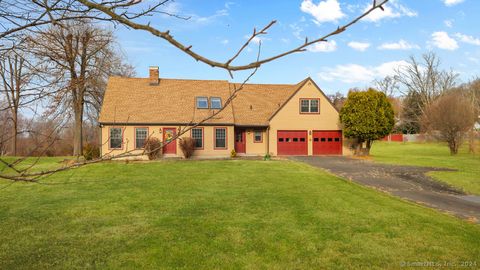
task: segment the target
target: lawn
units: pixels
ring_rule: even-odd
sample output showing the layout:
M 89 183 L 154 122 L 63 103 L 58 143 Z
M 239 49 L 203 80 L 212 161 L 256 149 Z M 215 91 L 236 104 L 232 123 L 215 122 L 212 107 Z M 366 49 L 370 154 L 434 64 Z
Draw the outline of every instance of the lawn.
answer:
M 451 262 L 474 261 L 480 259 L 480 226 L 456 218 L 346 181 L 304 164 L 288 161 L 235 161 L 167 161 L 148 163 L 112 163 L 98 164 L 53 175 L 43 180 L 41 184 L 0 182 L 0 269 L 157 269 L 166 268 L 211 269 L 225 268 L 232 269 L 351 269 L 400 268 L 403 262 Z M 42 164 L 48 166 L 47 158 Z
M 459 154 L 455 156 L 450 155 L 448 147 L 444 144 L 438 143 L 406 143 L 384 142 L 375 142 L 372 147 L 371 154 L 374 160 L 380 162 L 394 164 L 421 166 L 427 166 L 456 169 L 456 172 L 432 172 L 428 174 L 436 179 L 447 183 L 453 186 L 461 189 L 468 193 L 480 195 L 480 154 L 474 155 L 468 153 L 468 147 L 464 145 L 460 150 Z

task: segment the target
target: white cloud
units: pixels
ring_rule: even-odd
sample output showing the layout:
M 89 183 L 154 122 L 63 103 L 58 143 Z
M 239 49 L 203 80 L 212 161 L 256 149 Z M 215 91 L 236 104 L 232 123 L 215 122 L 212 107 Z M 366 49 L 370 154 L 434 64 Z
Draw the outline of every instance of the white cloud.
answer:
M 456 37 L 461 41 L 465 43 L 471 44 L 474 45 L 480 46 L 480 39 L 475 37 L 459 33 L 456 33 L 455 36 Z
M 444 23 L 446 27 L 451 28 L 453 27 L 454 20 L 452 19 L 448 20 L 445 20 Z
M 302 40 L 306 37 L 302 37 L 301 35 L 304 30 L 303 29 L 303 28 L 296 23 L 293 23 L 288 26 L 293 30 L 292 34 L 298 39 Z
M 446 6 L 451 6 L 464 2 L 464 0 L 443 0 Z
M 398 0 L 391 0 L 384 5 L 384 10 L 377 9 L 365 17 L 366 21 L 374 22 L 378 22 L 384 19 L 393 18 L 397 18 L 405 16 L 410 17 L 414 17 L 418 16 L 418 13 L 400 4 Z M 369 4 L 364 8 L 364 13 L 371 8 L 371 4 Z
M 338 0 L 329 0 L 321 1 L 316 5 L 310 0 L 303 0 L 300 7 L 301 11 L 302 11 L 311 15 L 314 17 L 314 23 L 319 24 L 326 22 L 335 22 L 340 19 L 346 16 L 342 11 Z
M 332 52 L 336 50 L 337 48 L 337 46 L 336 41 L 332 40 L 333 41 L 323 42 L 319 42 L 312 45 L 308 47 L 308 50 L 312 52 Z
M 259 45 L 261 41 L 262 44 L 266 41 L 271 39 L 257 36 L 255 37 L 251 40 L 251 44 L 252 43 L 256 45 Z M 244 38 L 246 39 L 248 39 L 252 36 L 250 35 L 245 35 Z
M 184 17 L 189 17 L 191 21 L 196 22 L 194 23 L 205 25 L 213 22 L 220 18 L 230 16 L 228 11 L 229 7 L 233 2 L 231 2 L 228 6 L 226 2 L 226 8 L 218 10 L 213 14 L 208 16 L 201 16 L 197 14 L 191 14 L 183 12 L 182 7 L 179 3 L 172 1 L 168 1 L 162 7 L 162 11 L 168 14 L 162 14 L 162 16 L 170 18 L 172 17 L 169 15 L 178 15 Z
M 418 45 L 414 44 L 412 44 L 402 39 L 400 41 L 391 43 L 385 43 L 379 46 L 378 49 L 383 50 L 403 50 L 420 49 L 420 47 Z
M 473 57 L 468 57 L 467 59 L 472 62 L 479 64 L 480 63 L 480 59 Z
M 325 68 L 322 72 L 318 73 L 319 78 L 326 81 L 332 81 L 336 80 L 345 83 L 353 84 L 354 83 L 368 83 L 378 78 L 382 78 L 388 76 L 393 76 L 396 69 L 409 64 L 407 62 L 402 60 L 403 61 L 396 61 L 386 62 L 377 66 L 365 66 L 356 64 L 338 65 L 333 68 Z
M 364 42 L 359 42 L 353 41 L 348 43 L 348 46 L 358 51 L 362 51 L 362 52 L 366 50 L 370 47 L 370 43 Z
M 224 45 L 227 45 L 229 42 L 229 40 L 227 39 L 225 39 L 220 42 Z
M 235 2 L 226 2 L 224 5 L 226 9 L 230 9 L 231 7 L 231 6 L 235 5 Z
M 457 41 L 452 38 L 448 35 L 448 33 L 441 31 L 437 32 L 432 33 L 432 44 L 437 47 L 441 49 L 450 50 L 455 50 L 459 48 Z
M 164 12 L 170 14 L 179 15 L 181 7 L 180 6 L 178 3 L 171 1 L 167 2 L 162 6 L 162 12 Z M 169 17 L 169 15 L 165 14 L 164 15 L 165 17 Z
M 196 15 L 192 15 L 192 19 L 196 22 L 205 24 L 210 23 L 221 17 L 225 17 L 229 15 L 228 10 L 226 9 L 216 10 L 215 14 L 208 16 L 203 17 L 201 16 Z

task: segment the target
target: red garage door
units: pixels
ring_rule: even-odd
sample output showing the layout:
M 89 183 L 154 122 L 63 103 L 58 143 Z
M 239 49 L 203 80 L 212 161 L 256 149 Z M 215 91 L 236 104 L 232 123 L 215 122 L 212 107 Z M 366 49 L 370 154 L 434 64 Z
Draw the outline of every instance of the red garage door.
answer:
M 342 155 L 342 131 L 313 131 L 313 155 Z
M 278 155 L 308 155 L 307 131 L 277 131 L 277 147 Z

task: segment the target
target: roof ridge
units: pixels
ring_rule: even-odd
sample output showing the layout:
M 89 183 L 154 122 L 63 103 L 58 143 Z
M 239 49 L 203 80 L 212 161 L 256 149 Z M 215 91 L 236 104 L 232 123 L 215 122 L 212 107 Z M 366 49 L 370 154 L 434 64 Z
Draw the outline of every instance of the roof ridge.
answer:
M 161 79 L 166 80 L 173 80 L 190 81 L 201 81 L 208 82 L 212 81 L 217 82 L 230 82 L 227 80 L 213 80 L 197 79 L 186 79 L 170 78 L 163 78 L 161 77 L 158 79 L 163 80 Z
M 232 82 L 228 80 L 216 80 L 196 79 L 175 78 L 171 78 L 159 77 L 159 80 L 183 81 L 192 81 L 213 82 L 225 82 L 231 84 L 236 84 L 240 85 L 243 83 L 237 82 Z M 310 78 L 307 78 L 297 83 L 245 83 L 245 85 L 249 85 L 260 86 L 265 85 L 265 86 L 269 85 L 288 86 L 296 86 L 300 84 Z M 127 77 L 113 75 L 108 77 L 111 78 L 128 79 L 143 80 L 147 80 L 150 78 L 146 77 Z
M 182 81 L 194 81 L 213 82 L 230 82 L 227 80 L 211 80 L 193 79 L 174 78 L 169 78 L 159 77 L 159 80 L 163 80 Z M 147 77 L 128 77 L 118 76 L 112 75 L 114 76 L 109 76 L 109 78 L 115 78 L 126 79 L 145 80 L 149 80 L 149 78 Z
M 246 83 L 243 85 L 254 85 L 259 86 L 266 85 L 270 85 L 287 86 L 295 86 L 299 83 L 295 84 L 283 84 L 267 83 Z M 231 84 L 236 84 L 240 85 L 243 83 L 232 82 L 228 82 Z

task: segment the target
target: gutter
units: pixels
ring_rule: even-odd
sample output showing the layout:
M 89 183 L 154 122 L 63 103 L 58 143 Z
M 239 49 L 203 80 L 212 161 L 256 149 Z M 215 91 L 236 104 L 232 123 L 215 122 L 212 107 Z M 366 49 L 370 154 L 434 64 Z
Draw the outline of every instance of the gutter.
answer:
M 98 124 L 101 126 L 193 126 L 197 124 L 198 123 L 131 123 L 111 122 L 102 122 Z M 232 123 L 204 123 L 200 125 L 198 126 L 234 126 L 234 124 Z

